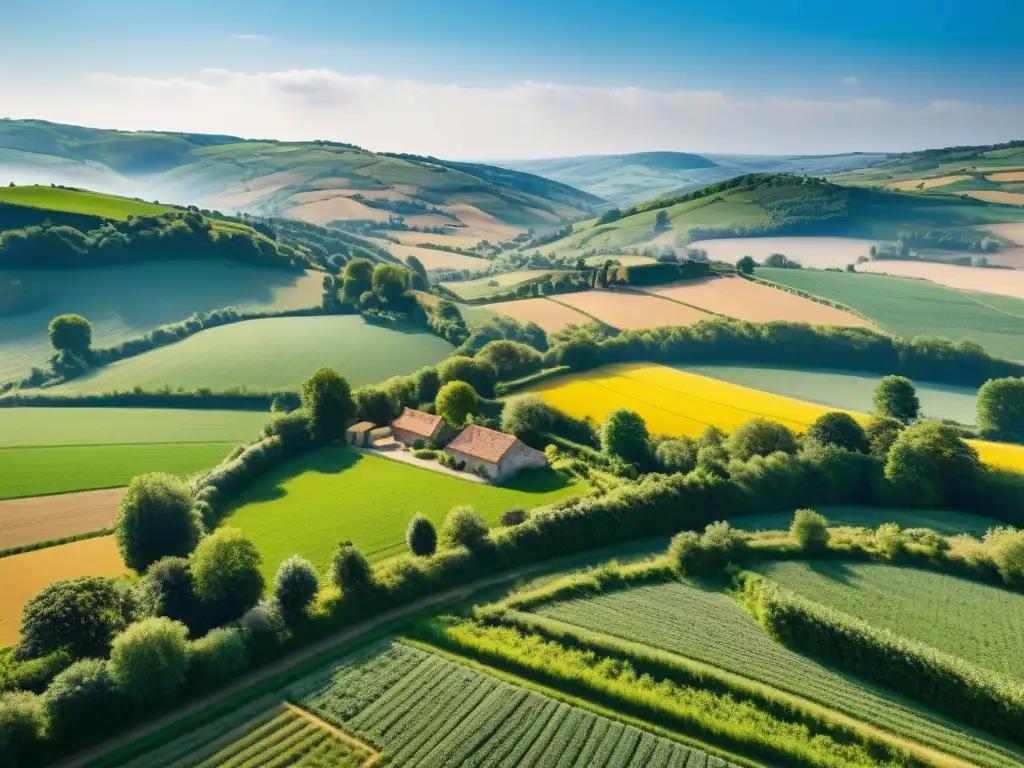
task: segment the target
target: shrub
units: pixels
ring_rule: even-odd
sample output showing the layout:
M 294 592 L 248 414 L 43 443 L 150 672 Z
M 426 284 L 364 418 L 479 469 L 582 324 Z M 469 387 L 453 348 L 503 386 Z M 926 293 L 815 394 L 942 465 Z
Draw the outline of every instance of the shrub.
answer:
M 515 526 L 523 524 L 527 519 L 527 512 L 522 509 L 512 509 L 503 513 L 500 522 L 502 526 Z
M 486 360 L 458 355 L 454 355 L 439 365 L 438 371 L 442 385 L 455 381 L 461 381 L 470 385 L 480 396 L 489 398 L 494 396 L 497 379 L 497 371 L 493 364 Z
M 583 371 L 597 366 L 600 362 L 600 354 L 597 342 L 592 339 L 584 337 L 577 337 L 559 346 L 555 353 L 555 360 L 558 366 L 567 366 L 574 371 Z
M 429 557 L 435 553 L 437 545 L 437 533 L 432 523 L 425 517 L 417 512 L 410 521 L 406 534 L 406 542 L 411 552 L 415 555 L 423 557 Z
M 70 666 L 74 661 L 70 653 L 62 647 L 44 656 L 19 661 L 9 654 L 6 658 L 0 653 L 0 691 L 9 690 L 23 690 L 38 693 L 43 693 L 55 677 Z
M 34 694 L 25 692 L 0 693 L 0 753 L 5 767 L 16 768 L 36 763 L 35 758 L 38 754 L 43 743 L 47 722 L 42 700 Z
M 261 438 L 278 437 L 283 445 L 290 450 L 297 450 L 313 445 L 310 415 L 305 409 L 301 408 L 287 412 L 277 412 L 264 427 L 261 434 Z
M 806 433 L 807 437 L 822 444 L 833 445 L 852 451 L 861 452 L 867 452 L 869 448 L 868 438 L 859 423 L 849 414 L 842 412 L 828 412 L 819 417 L 810 425 Z
M 518 438 L 529 445 L 536 446 L 544 441 L 544 435 L 553 429 L 555 421 L 555 410 L 538 395 L 528 394 L 514 397 L 506 401 L 501 413 L 501 430 Z
M 372 584 L 373 572 L 369 562 L 360 550 L 350 542 L 341 543 L 332 560 L 331 568 L 334 584 L 343 590 L 357 592 L 364 590 Z
M 475 511 L 472 506 L 457 506 L 449 512 L 444 521 L 441 531 L 441 541 L 444 546 L 451 548 L 464 547 L 472 552 L 477 552 L 484 548 L 488 540 L 489 529 L 486 523 Z
M 438 371 L 435 367 L 427 366 L 418 370 L 413 375 L 416 387 L 416 395 L 418 403 L 428 403 L 434 401 L 441 385 L 441 380 Z
M 1000 575 L 1006 583 L 1017 587 L 1024 586 L 1024 530 L 1017 530 L 1010 528 L 998 528 L 988 532 L 984 538 L 985 547 Z
M 882 416 L 876 416 L 870 422 L 866 430 L 866 436 L 868 440 L 870 453 L 879 458 L 885 459 L 891 447 L 904 427 L 903 423 L 894 418 Z
M 645 422 L 636 412 L 622 408 L 612 411 L 605 419 L 601 428 L 600 437 L 602 450 L 607 456 L 619 458 L 625 462 L 646 467 L 650 458 L 650 440 Z
M 327 442 L 344 437 L 345 431 L 356 411 L 356 406 L 352 396 L 351 389 L 346 379 L 330 368 L 319 368 L 303 384 L 301 390 L 302 407 L 309 413 L 311 431 L 315 440 Z
M 523 343 L 507 340 L 495 340 L 489 342 L 477 353 L 476 357 L 487 361 L 493 365 L 497 372 L 498 379 L 505 381 L 520 378 L 537 371 L 542 367 L 543 359 L 537 351 Z
M 136 587 L 135 593 L 146 613 L 166 617 L 183 623 L 190 627 L 195 627 L 201 613 L 199 601 L 196 595 L 189 560 L 181 557 L 165 557 L 151 565 L 145 576 Z
M 437 460 L 440 451 L 425 448 L 423 449 L 416 449 L 411 452 L 414 457 L 423 460 Z
M 907 377 L 890 375 L 883 378 L 877 386 L 874 395 L 874 405 L 878 416 L 891 417 L 903 423 L 908 423 L 918 417 L 920 410 L 920 405 L 914 386 Z
M 265 584 L 260 568 L 263 559 L 252 542 L 242 537 L 241 532 L 232 528 L 220 528 L 202 541 L 193 554 L 190 565 L 197 596 L 207 604 L 220 623 L 236 618 L 256 604 L 262 594 Z
M 466 425 L 468 418 L 479 411 L 479 401 L 476 393 L 471 385 L 463 381 L 451 381 L 442 385 L 436 398 L 435 407 L 436 413 L 444 419 L 446 423 L 456 428 L 460 428 Z
M 982 435 L 990 439 L 1024 443 L 1024 378 L 1001 378 L 986 382 L 978 391 L 977 408 L 977 425 Z
M 972 509 L 975 504 L 983 475 L 983 469 L 975 449 L 965 442 L 956 427 L 936 422 L 921 422 L 903 430 L 891 447 L 885 465 L 885 477 L 889 481 L 897 503 L 910 507 L 935 508 L 941 506 L 957 509 Z
M 43 703 L 49 716 L 50 726 L 50 737 L 64 745 L 73 745 L 92 741 L 99 735 L 110 730 L 121 717 L 122 698 L 109 674 L 106 661 L 99 659 L 83 659 L 70 666 L 55 678 L 43 696 Z
M 671 540 L 667 554 L 672 568 L 678 574 L 685 577 L 708 574 L 720 570 L 743 555 L 747 548 L 745 534 L 732 528 L 727 522 L 718 522 L 707 525 L 703 534 L 699 535 L 692 531 L 684 531 L 678 534 Z
M 762 418 L 755 418 L 738 427 L 725 442 L 725 446 L 730 456 L 745 462 L 754 456 L 767 456 L 775 452 L 795 453 L 797 446 L 796 440 L 791 430 L 781 424 Z
M 276 605 L 262 602 L 242 616 L 239 622 L 251 660 L 256 663 L 276 658 L 287 635 L 287 626 Z
M 128 566 L 139 573 L 143 572 L 154 562 L 168 556 L 187 556 L 194 550 L 203 532 L 202 520 L 193 507 L 193 501 L 186 483 L 166 473 L 150 473 L 133 478 L 120 502 L 115 522 L 115 535 L 121 555 Z
M 382 387 L 368 386 L 358 388 L 354 391 L 353 398 L 356 405 L 356 417 L 362 420 L 369 421 L 376 425 L 387 425 L 399 415 L 401 408 L 397 401 L 386 391 Z
M 88 576 L 49 584 L 27 603 L 23 612 L 20 643 L 16 652 L 18 658 L 32 658 L 46 655 L 64 647 L 74 659 L 106 656 L 113 638 L 128 625 L 132 618 L 133 609 L 132 600 L 128 589 L 109 578 Z
M 188 677 L 191 685 L 197 688 L 211 688 L 235 677 L 245 670 L 249 663 L 247 647 L 241 630 L 233 628 L 217 628 L 190 644 L 189 651 Z
M 828 545 L 828 521 L 824 516 L 814 510 L 806 509 L 796 510 L 790 530 L 791 537 L 796 540 L 802 549 L 806 551 L 820 551 L 826 549 Z
M 697 447 L 696 442 L 686 438 L 671 438 L 662 441 L 658 444 L 655 453 L 656 462 L 661 471 L 671 474 L 676 473 L 686 474 L 697 467 Z
M 891 561 L 897 558 L 906 550 L 906 539 L 899 525 L 895 523 L 884 523 L 877 528 L 874 537 L 875 550 L 884 558 Z
M 174 698 L 185 678 L 189 657 L 188 630 L 184 625 L 163 617 L 146 619 L 131 625 L 113 640 L 108 668 L 110 676 L 119 690 L 135 704 L 143 708 L 150 708 Z
M 702 571 L 703 551 L 700 542 L 700 536 L 694 531 L 683 531 L 672 538 L 668 550 L 668 557 L 672 568 L 679 575 L 685 577 L 695 575 Z
M 296 554 L 281 563 L 276 573 L 273 588 L 274 599 L 286 621 L 292 621 L 303 613 L 316 596 L 319 589 L 319 578 L 315 569 L 309 561 Z

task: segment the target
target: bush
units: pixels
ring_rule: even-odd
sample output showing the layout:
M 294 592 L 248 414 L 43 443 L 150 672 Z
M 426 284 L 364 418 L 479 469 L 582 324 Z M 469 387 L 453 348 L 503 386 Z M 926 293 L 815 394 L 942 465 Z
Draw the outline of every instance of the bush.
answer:
M 686 438 L 670 438 L 662 441 L 658 444 L 655 453 L 656 462 L 660 470 L 669 474 L 676 473 L 686 474 L 695 469 L 697 465 L 697 447 L 696 442 Z
M 502 526 L 515 526 L 523 524 L 527 519 L 527 512 L 522 509 L 512 509 L 503 513 L 500 522 Z
M 332 561 L 331 568 L 334 584 L 345 591 L 359 592 L 366 589 L 372 584 L 373 572 L 369 562 L 360 550 L 350 542 L 340 544 Z
M 646 467 L 650 460 L 650 442 L 645 422 L 636 412 L 623 408 L 610 412 L 602 424 L 600 436 L 602 450 L 607 456 L 619 458 L 626 463 Z
M 978 391 L 977 408 L 977 425 L 982 435 L 989 439 L 1013 442 L 1024 442 L 1024 378 L 1002 378 L 986 382 Z
M 352 396 L 351 389 L 346 379 L 330 368 L 321 368 L 316 371 L 302 384 L 301 393 L 302 406 L 310 415 L 310 427 L 313 437 L 320 442 L 327 442 L 344 437 L 346 428 L 356 413 L 356 406 Z
M 904 427 L 903 423 L 896 419 L 889 417 L 880 417 L 876 416 L 870 422 L 866 430 L 866 435 L 869 445 L 870 454 L 879 458 L 885 459 L 891 447 Z
M 232 528 L 220 528 L 203 540 L 192 555 L 190 565 L 197 595 L 207 606 L 220 623 L 237 618 L 257 603 L 264 590 L 264 580 L 260 568 L 262 557 L 252 542 L 242 537 L 241 532 Z
M 421 404 L 434 401 L 441 385 L 440 375 L 435 367 L 427 366 L 418 370 L 413 375 L 416 387 L 416 392 L 417 402 Z
M 438 367 L 438 371 L 442 385 L 455 381 L 460 381 L 468 384 L 482 397 L 489 398 L 494 396 L 498 375 L 495 366 L 490 362 L 484 359 L 455 355 L 442 362 Z
M 514 397 L 506 401 L 501 413 L 501 431 L 514 435 L 528 445 L 535 446 L 544 441 L 544 435 L 553 429 L 556 417 L 555 410 L 540 397 L 534 394 L 527 394 Z
M 703 550 L 700 543 L 700 536 L 694 531 L 682 531 L 671 539 L 667 554 L 672 568 L 679 576 L 688 577 L 702 572 Z
M 55 678 L 43 696 L 43 703 L 49 716 L 51 738 L 66 746 L 87 743 L 111 729 L 121 718 L 122 698 L 109 674 L 106 661 L 99 659 L 83 659 L 73 664 Z
M 523 343 L 507 340 L 495 340 L 489 342 L 477 353 L 476 357 L 485 360 L 493 365 L 497 372 L 498 379 L 505 381 L 520 378 L 538 371 L 542 366 L 543 358 L 537 351 Z
M 356 419 L 369 421 L 376 425 L 387 425 L 399 415 L 401 411 L 400 405 L 390 394 L 381 387 L 365 386 L 354 390 L 353 397 L 356 407 Z
M 476 414 L 479 410 L 479 401 L 476 393 L 471 385 L 463 381 L 451 381 L 444 384 L 439 391 L 435 404 L 436 413 L 444 419 L 446 423 L 455 428 L 460 428 L 466 425 L 469 417 Z
M 556 349 L 555 360 L 558 366 L 567 366 L 574 371 L 585 371 L 600 364 L 600 354 L 597 342 L 592 339 L 583 337 L 577 337 L 563 344 Z
M 918 417 L 920 410 L 920 404 L 914 386 L 907 377 L 890 375 L 883 378 L 877 386 L 874 395 L 874 405 L 878 416 L 893 418 L 905 424 L 910 422 Z
M 406 542 L 411 552 L 415 555 L 422 557 L 429 557 L 435 553 L 437 545 L 437 533 L 432 523 L 420 513 L 416 513 L 410 521 L 406 534 Z
M 891 447 L 885 465 L 885 477 L 890 482 L 896 503 L 915 508 L 936 508 L 942 506 L 949 508 L 970 510 L 974 509 L 983 477 L 983 469 L 975 449 L 965 442 L 956 427 L 936 422 L 921 422 L 903 430 Z
M 823 550 L 827 548 L 829 539 L 828 530 L 828 521 L 824 516 L 813 510 L 807 509 L 796 510 L 790 530 L 790 534 L 797 542 L 804 551 L 814 552 Z
M 36 757 L 39 753 L 44 740 L 47 723 L 45 710 L 41 699 L 34 694 L 25 692 L 0 693 L 0 752 L 5 768 L 17 768 L 37 763 Z
M 186 483 L 166 473 L 150 473 L 133 478 L 120 502 L 114 526 L 117 543 L 126 564 L 140 574 L 153 563 L 167 556 L 187 556 L 194 550 L 203 532 L 202 520 L 193 507 L 193 501 Z
M 1006 583 L 1019 588 L 1024 585 L 1024 530 L 1017 530 L 1010 528 L 1000 528 L 988 531 L 984 541 L 985 547 L 997 569 L 1000 575 Z
M 440 451 L 433 449 L 425 449 L 416 449 L 411 452 L 414 457 L 419 459 L 431 461 L 432 460 L 437 460 Z
M 62 647 L 42 657 L 27 659 L 22 661 L 12 658 L 13 654 L 4 655 L 0 653 L 0 692 L 7 690 L 22 690 L 38 693 L 43 693 L 55 677 L 70 666 L 74 660 L 66 649 Z
M 472 552 L 478 552 L 486 546 L 488 539 L 489 528 L 483 519 L 475 511 L 472 507 L 467 505 L 454 508 L 449 512 L 444 521 L 441 531 L 441 541 L 444 546 L 450 548 L 464 547 Z
M 874 544 L 876 552 L 886 559 L 891 561 L 902 555 L 906 548 L 906 539 L 899 525 L 895 523 L 884 523 L 876 529 L 874 537 Z
M 20 643 L 15 654 L 20 659 L 44 656 L 62 648 L 66 649 L 74 659 L 106 656 L 113 638 L 128 625 L 133 615 L 133 606 L 129 589 L 109 578 L 88 576 L 49 584 L 27 603 L 23 612 Z
M 110 676 L 120 691 L 136 705 L 145 709 L 153 708 L 174 698 L 185 678 L 189 657 L 188 630 L 184 625 L 163 617 L 146 619 L 131 625 L 113 640 L 108 668 Z
M 249 663 L 247 647 L 241 630 L 233 628 L 217 628 L 190 644 L 189 653 L 188 680 L 194 688 L 212 688 L 239 675 L 247 668 Z
M 290 450 L 298 450 L 313 446 L 311 421 L 309 413 L 305 409 L 301 408 L 287 412 L 277 412 L 264 427 L 261 434 L 261 438 L 278 437 L 283 445 Z
M 316 596 L 319 589 L 319 578 L 315 569 L 309 561 L 295 554 L 281 563 L 276 573 L 273 588 L 273 597 L 285 621 L 292 621 L 303 613 Z
M 791 430 L 781 424 L 762 418 L 755 418 L 737 428 L 726 441 L 725 446 L 730 456 L 743 461 L 747 461 L 754 456 L 767 456 L 775 452 L 795 453 L 797 446 L 796 440 Z
M 201 607 L 195 592 L 189 560 L 181 557 L 166 557 L 151 565 L 145 576 L 136 587 L 135 592 L 137 598 L 147 614 L 166 617 L 183 623 L 193 629 L 198 625 L 201 614 Z
M 828 412 L 817 418 L 809 427 L 806 433 L 807 437 L 822 444 L 838 446 L 847 450 L 865 453 L 869 450 L 869 442 L 864 430 L 852 416 L 844 412 Z
M 672 568 L 678 575 L 686 577 L 709 574 L 721 570 L 745 554 L 747 547 L 745 535 L 733 528 L 726 522 L 716 522 L 706 526 L 704 533 L 699 536 L 693 531 L 683 531 L 671 540 L 667 554 Z

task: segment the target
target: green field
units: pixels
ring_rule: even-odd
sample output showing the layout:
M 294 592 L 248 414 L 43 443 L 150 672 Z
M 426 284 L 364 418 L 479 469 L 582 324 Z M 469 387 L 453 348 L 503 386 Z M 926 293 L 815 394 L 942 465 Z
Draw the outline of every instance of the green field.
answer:
M 924 643 L 997 673 L 1024 678 L 1024 596 L 1004 589 L 933 572 L 872 563 L 812 562 L 763 563 L 754 569 L 780 584 L 808 598 L 859 618 L 875 626 Z
M 238 528 L 258 546 L 263 556 L 263 572 L 271 579 L 282 561 L 295 553 L 307 558 L 322 572 L 326 569 L 339 543 L 350 539 L 372 560 L 379 560 L 405 552 L 405 530 L 414 512 L 421 512 L 438 527 L 453 506 L 471 504 L 490 524 L 496 524 L 504 512 L 516 508 L 529 509 L 584 490 L 582 486 L 553 471 L 526 471 L 503 487 L 475 483 L 395 461 L 342 448 L 324 448 L 274 469 L 243 495 L 222 524 Z
M 80 313 L 93 324 L 93 346 L 109 346 L 143 334 L 158 326 L 181 321 L 192 315 L 232 306 L 253 311 L 288 310 L 317 306 L 321 302 L 322 275 L 310 272 L 304 274 L 225 261 L 177 261 L 100 267 L 82 270 L 0 270 L 0 382 L 27 375 L 33 365 L 43 367 L 52 353 L 47 328 L 52 317 L 66 313 Z
M 882 376 L 846 371 L 760 367 L 712 364 L 692 366 L 675 366 L 683 370 L 753 388 L 824 405 L 866 413 L 874 412 L 873 393 Z M 924 416 L 939 419 L 951 419 L 963 424 L 975 424 L 977 391 L 969 388 L 940 385 L 923 382 L 914 382 Z
M 875 528 L 886 522 L 895 522 L 903 528 L 928 528 L 944 535 L 954 535 L 965 533 L 978 537 L 983 536 L 988 530 L 1005 524 L 995 519 L 960 512 L 936 510 L 904 510 L 875 507 L 846 506 L 842 507 L 819 507 L 817 511 L 824 515 L 832 526 L 857 526 Z M 788 530 L 793 520 L 793 512 L 778 512 L 730 518 L 730 522 L 737 528 L 747 531 L 761 531 Z
M 468 281 L 452 281 L 440 283 L 444 286 L 465 300 L 484 298 L 505 293 L 524 283 L 534 282 L 560 272 L 560 270 L 531 270 L 527 269 Z
M 842 303 L 856 310 L 890 333 L 909 338 L 921 335 L 947 338 L 956 341 L 967 339 L 979 343 L 992 354 L 1016 360 L 1024 360 L 1024 318 L 1000 312 L 954 290 L 930 282 L 880 275 L 801 270 L 758 268 L 756 276 Z
M 219 390 L 236 387 L 297 390 L 301 382 L 319 367 L 330 366 L 341 372 L 353 387 L 378 382 L 395 375 L 411 373 L 425 365 L 437 363 L 452 353 L 451 345 L 431 333 L 417 329 L 395 329 L 366 322 L 358 316 L 319 316 L 252 320 L 203 331 L 180 342 L 111 364 L 83 377 L 47 390 L 53 394 L 95 393 L 141 387 L 150 391 L 164 387 L 191 389 L 206 387 Z
M 135 476 L 148 472 L 161 471 L 186 476 L 215 465 L 227 455 L 234 446 L 235 442 L 205 442 L 201 443 L 186 443 L 99 445 L 48 447 L 0 448 L 0 499 L 23 497 L 123 486 Z
M 1003 768 L 1020 765 L 1024 751 L 1015 754 L 965 733 L 963 728 L 915 706 L 880 688 L 858 682 L 798 654 L 773 641 L 749 614 L 725 594 L 687 584 L 672 583 L 637 587 L 587 598 L 565 601 L 540 607 L 538 613 L 578 626 L 641 643 L 700 661 L 806 698 L 892 732 L 961 757 L 979 765 Z
M 17 186 L 0 188 L 0 203 L 8 203 L 69 213 L 93 215 L 111 219 L 125 220 L 130 216 L 158 215 L 174 210 L 167 206 L 115 196 L 74 189 L 55 188 L 47 186 Z
M 117 408 L 25 408 L 0 408 L 0 447 L 100 445 L 108 444 L 186 443 L 240 441 L 251 442 L 259 433 L 261 428 L 269 419 L 269 414 L 259 411 L 253 411 Z

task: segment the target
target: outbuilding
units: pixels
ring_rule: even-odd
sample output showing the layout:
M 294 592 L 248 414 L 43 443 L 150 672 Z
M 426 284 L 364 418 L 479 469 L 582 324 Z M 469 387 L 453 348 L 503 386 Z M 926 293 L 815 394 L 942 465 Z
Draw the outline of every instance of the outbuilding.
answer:
M 365 447 L 370 444 L 370 434 L 375 427 L 374 423 L 367 421 L 363 421 L 350 426 L 346 431 L 346 442 L 354 446 Z
M 542 468 L 548 465 L 544 453 L 526 445 L 515 436 L 476 425 L 469 425 L 443 450 L 457 462 L 464 462 L 466 469 L 485 470 L 488 478 L 495 481 L 506 480 L 526 468 Z
M 394 439 L 411 447 L 418 440 L 428 443 L 441 441 L 450 436 L 451 430 L 440 416 L 409 408 L 405 408 L 400 416 L 391 423 Z

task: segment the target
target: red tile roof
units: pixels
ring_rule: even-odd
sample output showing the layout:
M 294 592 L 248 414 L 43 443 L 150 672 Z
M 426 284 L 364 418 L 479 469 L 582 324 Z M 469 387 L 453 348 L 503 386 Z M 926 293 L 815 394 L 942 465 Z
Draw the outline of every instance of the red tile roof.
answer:
M 441 417 L 405 407 L 401 416 L 392 422 L 392 427 L 410 432 L 428 438 L 433 438 L 443 422 Z
M 500 432 L 476 425 L 469 425 L 446 447 L 485 461 L 497 463 L 518 440 L 515 436 Z

